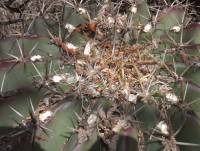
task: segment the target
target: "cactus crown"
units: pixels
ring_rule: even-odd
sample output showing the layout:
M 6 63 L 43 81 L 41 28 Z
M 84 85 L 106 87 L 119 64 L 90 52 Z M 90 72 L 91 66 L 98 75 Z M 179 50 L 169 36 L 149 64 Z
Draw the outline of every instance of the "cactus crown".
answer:
M 1 88 L 0 95 L 1 103 L 1 122 L 0 150 L 44 150 L 53 151 L 58 150 L 73 151 L 78 150 L 82 151 L 87 150 L 147 150 L 151 151 L 158 150 L 176 151 L 181 150 L 199 150 L 200 144 L 199 113 L 198 108 L 200 93 L 200 69 L 200 39 L 200 24 L 193 22 L 191 6 L 187 3 L 182 4 L 175 1 L 167 6 L 153 7 L 143 0 L 127 1 L 91 1 L 62 1 L 40 13 L 37 17 L 29 18 L 25 34 L 0 40 L 0 69 Z M 53 8 L 58 10 L 58 18 L 50 15 Z M 20 147 L 23 142 L 23 148 Z

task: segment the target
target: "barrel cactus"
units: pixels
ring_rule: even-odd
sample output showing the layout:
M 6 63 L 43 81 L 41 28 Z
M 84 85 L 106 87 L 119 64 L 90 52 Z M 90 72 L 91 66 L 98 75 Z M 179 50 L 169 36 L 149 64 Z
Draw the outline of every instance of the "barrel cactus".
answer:
M 68 151 L 109 150 L 127 151 L 131 150 L 166 151 L 195 151 L 200 150 L 200 130 L 199 115 L 200 79 L 197 75 L 200 75 L 200 25 L 193 22 L 189 5 L 172 2 L 167 7 L 153 7 L 144 0 L 126 1 L 92 1 L 63 1 L 62 21 L 61 23 L 43 15 L 35 17 L 31 22 L 23 36 L 7 38 L 0 40 L 0 77 L 1 81 L 0 90 L 1 107 L 0 140 L 0 150 L 5 151 L 29 150 L 40 151 L 55 151 L 59 150 Z

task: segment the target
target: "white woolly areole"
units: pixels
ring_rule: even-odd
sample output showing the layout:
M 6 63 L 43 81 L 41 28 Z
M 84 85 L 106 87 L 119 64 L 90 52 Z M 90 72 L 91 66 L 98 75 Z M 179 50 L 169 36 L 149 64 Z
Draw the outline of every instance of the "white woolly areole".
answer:
M 181 28 L 180 26 L 174 26 L 170 29 L 174 32 L 180 32 Z
M 124 90 L 123 88 L 122 93 L 127 99 L 130 93 L 130 88 L 128 83 L 125 83 Z
M 47 97 L 43 99 L 43 103 L 44 102 L 46 106 L 49 106 L 50 102 L 49 101 L 51 100 Z
M 178 103 L 178 101 L 179 101 L 177 96 L 175 94 L 171 93 L 167 93 L 166 95 L 167 101 L 168 101 L 174 104 Z
M 79 13 L 82 14 L 87 14 L 87 13 L 86 9 L 82 8 L 78 8 Z
M 133 102 L 135 105 L 137 101 L 137 95 L 131 94 L 129 94 L 128 99 L 129 102 Z
M 53 112 L 49 110 L 46 111 L 39 114 L 39 120 L 44 123 L 45 122 L 49 120 L 53 115 Z
M 152 27 L 151 23 L 149 23 L 145 25 L 143 31 L 146 32 L 146 33 L 151 31 Z
M 78 47 L 75 46 L 71 43 L 66 43 L 67 48 L 70 49 L 76 50 Z
M 63 77 L 59 75 L 55 75 L 52 77 L 52 81 L 56 83 L 59 83 L 62 79 L 63 81 Z
M 169 135 L 167 123 L 166 125 L 165 121 L 161 121 L 157 124 L 156 128 L 159 130 L 160 130 L 161 133 L 167 135 Z
M 88 117 L 87 121 L 88 125 L 92 125 L 96 123 L 95 122 L 97 121 L 97 115 L 93 114 L 92 114 Z
M 34 62 L 37 61 L 42 61 L 42 57 L 39 55 L 35 55 L 31 57 L 30 60 Z
M 76 27 L 71 24 L 67 23 L 65 26 L 65 30 L 66 28 L 70 33 L 73 32 L 73 31 Z
M 68 84 L 76 83 L 77 82 L 77 78 L 76 75 L 71 75 L 66 78 L 68 79 L 66 79 Z
M 113 132 L 118 133 L 122 130 L 122 128 L 126 127 L 127 123 L 127 121 L 123 120 L 119 120 L 117 123 L 112 129 Z
M 77 64 L 84 65 L 86 65 L 86 62 L 83 60 L 79 60 L 81 59 L 77 60 Z
M 108 17 L 107 20 L 109 24 L 114 24 L 115 21 L 114 18 L 110 17 Z
M 91 51 L 91 43 L 92 42 L 88 41 L 85 47 L 84 51 L 84 55 L 89 56 Z
M 131 6 L 130 11 L 134 14 L 138 13 L 137 12 L 137 8 L 136 5 L 132 5 L 134 6 Z

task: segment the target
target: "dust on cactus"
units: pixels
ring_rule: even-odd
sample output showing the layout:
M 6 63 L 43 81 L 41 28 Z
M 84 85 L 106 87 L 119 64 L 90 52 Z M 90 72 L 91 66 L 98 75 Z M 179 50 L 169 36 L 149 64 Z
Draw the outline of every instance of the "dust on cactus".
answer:
M 160 151 L 198 151 L 200 147 L 199 99 L 200 95 L 200 39 L 200 26 L 192 13 L 195 11 L 189 2 L 169 1 L 152 1 L 148 3 L 144 0 L 114 1 L 110 0 L 88 1 L 76 1 L 72 0 L 60 1 L 22 1 L 2 1 L 5 7 L 1 8 L 7 16 L 12 16 L 11 21 L 0 23 L 2 27 L 0 45 L 0 77 L 1 81 L 0 90 L 0 120 L 0 150 L 5 151 L 9 150 L 14 151 L 30 150 L 39 151 L 86 151 L 90 150 L 121 151 L 137 150 Z

